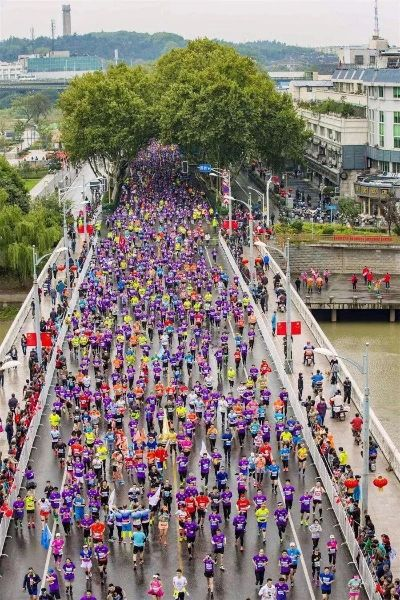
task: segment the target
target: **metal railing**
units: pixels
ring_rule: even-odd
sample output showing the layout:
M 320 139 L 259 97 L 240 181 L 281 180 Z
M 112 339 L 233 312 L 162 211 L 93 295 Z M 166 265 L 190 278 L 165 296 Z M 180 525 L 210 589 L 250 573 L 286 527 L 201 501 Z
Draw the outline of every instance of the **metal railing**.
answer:
M 268 329 L 258 307 L 255 303 L 253 306 L 259 330 L 268 350 L 269 354 L 282 385 L 288 390 L 290 405 L 296 418 L 302 426 L 304 440 L 307 445 L 314 464 L 328 497 L 356 568 L 361 576 L 365 590 L 369 600 L 381 600 L 381 596 L 376 591 L 376 583 L 365 558 L 357 541 L 344 508 L 340 501 L 338 492 L 334 486 L 329 472 L 321 456 L 310 431 L 305 410 L 298 399 L 298 395 L 294 389 L 292 383 L 284 369 L 284 366 L 276 348 L 271 334 Z M 223 237 L 219 236 L 220 245 L 233 271 L 238 278 L 241 289 L 251 297 L 251 293 Z
M 370 431 L 397 478 L 400 482 L 400 452 L 391 439 L 373 409 L 370 409 Z M 327 348 L 332 351 L 332 354 L 337 355 L 337 351 L 324 333 L 316 320 L 292 284 L 291 289 L 291 296 L 292 302 L 302 319 L 309 329 L 313 336 L 315 341 L 319 346 Z M 347 376 L 352 381 L 352 399 L 358 411 L 362 413 L 363 394 L 347 367 L 344 361 L 338 359 L 340 369 L 339 378 L 342 383 Z M 279 273 L 283 281 L 286 282 L 286 276 L 275 260 L 270 256 L 270 268 L 274 274 Z
M 18 463 L 10 493 L 6 499 L 7 504 L 11 507 L 19 494 L 24 475 L 43 414 L 55 372 L 56 356 L 55 348 L 63 345 L 68 328 L 64 318 L 64 322 L 59 331 L 56 339 L 54 343 L 52 355 L 47 367 L 45 381 L 38 400 L 38 409 L 30 424 L 27 435 Z M 85 277 L 91 262 L 98 239 L 97 234 L 93 240 L 92 246 L 89 250 L 82 269 L 80 273 L 73 293 L 70 302 L 67 314 L 71 314 L 78 302 L 80 287 Z M 11 519 L 4 515 L 0 524 L 0 557 L 4 555 L 3 550 L 7 537 L 12 537 L 7 534 Z

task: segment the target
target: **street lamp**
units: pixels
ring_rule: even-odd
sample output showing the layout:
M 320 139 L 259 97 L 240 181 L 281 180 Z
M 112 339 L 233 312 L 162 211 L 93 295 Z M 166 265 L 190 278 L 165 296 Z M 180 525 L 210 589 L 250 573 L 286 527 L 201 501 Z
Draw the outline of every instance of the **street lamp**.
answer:
M 228 216 L 229 222 L 228 233 L 230 237 L 232 234 L 232 205 L 229 199 L 231 196 L 231 174 L 229 169 L 224 170 L 216 168 L 212 168 L 212 171 L 209 173 L 210 177 L 218 177 L 216 178 L 227 176 L 228 182 Z M 217 186 L 218 188 L 218 183 Z
M 291 282 L 290 259 L 290 242 L 288 238 L 284 252 L 275 247 L 274 250 L 282 256 L 286 261 L 286 284 L 285 288 L 286 292 L 286 349 L 285 370 L 289 374 L 293 373 L 292 343 L 291 324 Z M 268 247 L 266 243 L 261 241 L 256 241 L 255 245 L 259 247 L 266 254 Z
M 258 190 L 250 186 L 248 186 L 248 189 L 256 193 L 262 200 L 262 222 L 264 221 L 265 205 L 265 194 Z
M 249 202 L 233 197 L 229 195 L 227 198 L 229 202 L 229 209 L 231 214 L 232 208 L 232 201 L 238 202 L 246 206 L 249 211 L 249 248 L 250 270 L 250 282 L 252 283 L 254 280 L 254 252 L 253 229 L 253 219 L 252 202 L 251 193 L 249 193 Z
M 266 202 L 267 212 L 266 217 L 267 227 L 271 226 L 270 225 L 270 200 L 269 191 L 270 183 L 271 185 L 273 179 L 273 175 L 271 173 L 271 175 L 267 182 L 266 183 Z
M 360 373 L 364 375 L 364 395 L 362 408 L 363 422 L 362 440 L 363 442 L 363 463 L 361 483 L 361 494 L 362 510 L 361 515 L 363 524 L 364 523 L 365 515 L 368 514 L 368 491 L 369 469 L 369 446 L 370 424 L 370 412 L 369 389 L 369 343 L 365 343 L 365 351 L 362 363 L 359 363 L 350 358 L 337 355 L 327 348 L 315 348 L 314 352 L 325 356 L 339 358 L 354 366 Z
M 32 246 L 33 264 L 33 285 L 34 307 L 34 329 L 36 337 L 36 342 L 38 361 L 40 365 L 42 361 L 42 349 L 40 333 L 40 313 L 39 292 L 37 276 L 37 267 L 43 259 L 48 257 L 52 255 L 52 253 L 49 253 L 40 257 L 37 256 L 36 249 L 35 245 Z M 60 253 L 69 249 L 62 247 L 56 250 L 55 253 Z

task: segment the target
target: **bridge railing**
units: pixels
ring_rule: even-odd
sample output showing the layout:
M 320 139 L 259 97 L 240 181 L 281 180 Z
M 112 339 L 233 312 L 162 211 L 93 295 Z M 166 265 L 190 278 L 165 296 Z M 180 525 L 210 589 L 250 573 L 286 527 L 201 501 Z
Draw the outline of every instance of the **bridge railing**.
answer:
M 11 508 L 19 493 L 23 480 L 25 471 L 27 467 L 45 408 L 55 372 L 56 356 L 55 348 L 63 345 L 67 333 L 68 327 L 64 320 L 54 344 L 51 358 L 48 364 L 44 384 L 39 396 L 38 409 L 30 424 L 25 442 L 19 459 L 17 468 L 9 496 L 6 501 Z M 89 250 L 82 269 L 80 273 L 73 293 L 70 301 L 67 314 L 72 314 L 79 299 L 79 290 L 90 265 L 97 242 L 97 236 L 94 237 L 92 246 Z M 0 556 L 4 556 L 3 551 L 7 537 L 12 537 L 7 534 L 11 519 L 7 517 L 3 513 L 3 518 L 0 524 Z
M 370 431 L 397 478 L 400 482 L 400 452 L 391 439 L 373 409 L 370 409 Z M 334 356 L 338 354 L 336 350 L 328 338 L 324 333 L 316 320 L 292 284 L 291 289 L 291 294 L 292 302 L 302 319 L 309 329 L 313 336 L 316 343 L 321 347 L 329 348 Z M 352 399 L 358 411 L 362 413 L 363 394 L 358 385 L 352 376 L 347 366 L 343 360 L 338 359 L 340 369 L 339 378 L 342 383 L 347 376 L 352 381 Z M 282 280 L 286 282 L 286 275 L 269 253 L 270 259 L 270 268 L 274 274 L 280 273 Z M 262 250 L 260 254 L 265 254 Z
M 285 371 L 284 366 L 276 348 L 271 334 L 258 307 L 254 304 L 254 311 L 259 329 L 280 380 L 288 391 L 290 404 L 296 418 L 302 426 L 304 440 L 307 445 L 314 464 L 328 497 L 356 568 L 360 575 L 369 600 L 381 600 L 381 596 L 376 591 L 376 583 L 365 558 L 357 541 L 337 491 L 333 484 L 331 477 L 312 436 L 307 420 L 306 412 L 298 399 L 298 395 L 293 387 L 292 383 Z M 238 278 L 242 290 L 251 297 L 251 293 L 245 281 L 225 240 L 220 234 L 220 245 L 233 271 Z

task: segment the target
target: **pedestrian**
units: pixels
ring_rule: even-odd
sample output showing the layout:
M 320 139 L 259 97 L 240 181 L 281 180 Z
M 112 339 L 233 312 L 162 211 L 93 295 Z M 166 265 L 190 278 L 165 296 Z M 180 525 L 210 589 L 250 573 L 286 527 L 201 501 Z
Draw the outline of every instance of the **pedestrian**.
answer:
M 175 600 L 184 600 L 187 592 L 187 581 L 186 577 L 184 577 L 181 569 L 177 569 L 176 574 L 173 578 L 172 582 L 173 586 L 173 594 Z
M 32 567 L 30 567 L 24 577 L 23 584 L 23 591 L 27 591 L 31 600 L 37 600 L 38 592 L 38 586 L 41 580 L 41 578 L 37 575 Z
M 276 600 L 276 588 L 271 578 L 268 578 L 265 585 L 263 585 L 260 589 L 258 594 L 261 600 Z
M 303 392 L 304 388 L 304 381 L 303 374 L 300 372 L 298 376 L 298 380 L 297 384 L 298 390 L 298 395 L 299 401 L 302 401 Z
M 297 276 L 295 280 L 295 284 L 297 293 L 300 294 L 301 284 L 301 280 L 299 276 Z
M 140 561 L 140 565 L 144 565 L 144 548 L 146 539 L 146 535 L 143 531 L 135 529 L 132 534 L 133 552 L 133 568 L 136 569 L 137 567 L 137 556 L 139 556 Z
M 273 337 L 275 337 L 277 324 L 277 311 L 275 310 L 272 315 L 271 320 L 272 333 Z
M 308 528 L 311 534 L 313 549 L 317 548 L 321 534 L 322 530 L 319 520 L 315 518 Z
M 162 598 L 165 594 L 163 586 L 160 577 L 159 573 L 157 573 L 152 577 L 147 594 L 149 595 L 155 600 L 158 598 Z
M 334 574 L 331 571 L 330 567 L 325 567 L 323 573 L 320 574 L 319 578 L 321 586 L 322 600 L 328 600 L 332 590 L 332 584 L 335 578 Z
M 21 336 L 21 342 L 20 340 L 21 346 L 21 348 L 24 356 L 26 356 L 27 352 L 27 339 L 25 334 L 23 332 Z
M 343 402 L 345 405 L 346 401 L 349 406 L 351 401 L 352 385 L 351 381 L 347 375 L 345 379 L 343 382 L 343 391 L 344 393 L 343 398 Z
M 353 291 L 357 291 L 357 286 L 358 278 L 356 274 L 354 273 L 351 278 L 352 288 Z
M 58 600 L 61 598 L 60 593 L 60 588 L 58 578 L 56 571 L 52 568 L 50 567 L 46 576 L 46 584 L 47 582 L 49 592 L 53 600 Z
M 255 575 L 256 585 L 260 585 L 260 589 L 263 585 L 264 579 L 266 566 L 268 562 L 268 558 L 265 554 L 262 547 L 257 554 L 253 556 L 253 563 L 255 570 Z
M 203 558 L 204 571 L 204 575 L 207 580 L 207 589 L 212 599 L 214 596 L 214 569 L 217 562 L 208 554 Z

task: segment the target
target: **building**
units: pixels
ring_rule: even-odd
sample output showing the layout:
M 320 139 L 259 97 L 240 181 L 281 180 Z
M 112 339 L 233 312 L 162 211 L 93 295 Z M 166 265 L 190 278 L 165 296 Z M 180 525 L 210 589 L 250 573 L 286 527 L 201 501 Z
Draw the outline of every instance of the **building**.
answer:
M 356 198 L 360 205 L 362 213 L 378 217 L 382 216 L 382 207 L 391 197 L 400 203 L 400 175 L 388 173 L 381 175 L 370 175 L 361 177 L 355 182 L 354 186 Z
M 325 113 L 320 113 L 308 108 L 299 107 L 299 112 L 305 120 L 312 135 L 306 150 L 305 156 L 309 178 L 316 187 L 322 188 L 327 186 L 336 188 L 337 194 L 343 196 L 354 196 L 354 184 L 360 172 L 366 169 L 366 157 L 365 150 L 368 133 L 368 125 L 363 108 L 353 116 L 344 116 L 333 112 Z
M 71 36 L 71 10 L 70 5 L 63 5 L 62 7 L 63 29 L 63 36 Z
M 10 81 L 20 79 L 20 78 L 24 72 L 23 65 L 19 62 L 0 62 L 0 81 Z
M 85 73 L 103 69 L 105 65 L 103 60 L 94 56 L 71 56 L 69 51 L 53 51 L 45 55 L 23 55 L 19 56 L 19 61 L 22 66 L 23 72 L 27 78 L 31 77 L 37 80 L 50 79 L 69 79 Z
M 388 40 L 382 38 L 378 35 L 374 35 L 367 46 L 346 46 L 340 47 L 337 53 L 339 64 L 354 65 L 360 67 L 364 66 L 367 67 L 372 66 L 370 67 L 378 66 L 379 57 L 381 52 L 387 50 L 389 46 Z

